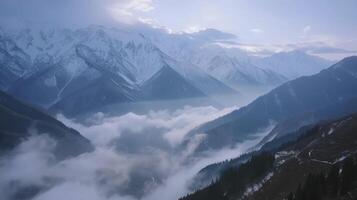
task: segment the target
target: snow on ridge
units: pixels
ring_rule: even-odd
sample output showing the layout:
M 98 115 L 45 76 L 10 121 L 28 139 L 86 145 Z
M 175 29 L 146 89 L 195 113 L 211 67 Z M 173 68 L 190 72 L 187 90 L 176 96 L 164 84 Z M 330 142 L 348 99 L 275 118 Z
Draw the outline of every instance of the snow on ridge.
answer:
M 40 29 L 34 28 L 30 29 L 26 29 L 10 34 L 13 41 L 30 57 L 32 62 L 42 55 L 47 55 L 56 62 L 61 61 L 76 45 L 85 45 L 92 49 L 95 54 L 104 60 L 106 60 L 108 65 L 123 78 L 132 84 L 136 84 L 140 85 L 151 77 L 157 72 L 167 63 L 183 76 L 191 80 L 208 80 L 212 77 L 234 88 L 231 81 L 234 80 L 244 80 L 249 84 L 257 83 L 260 84 L 269 84 L 272 82 L 280 83 L 285 80 L 278 69 L 263 67 L 261 60 L 238 48 L 229 49 L 223 48 L 216 44 L 211 39 L 204 36 L 207 33 L 217 33 L 211 30 L 206 31 L 204 35 L 196 34 L 170 34 L 166 32 L 149 28 L 145 29 L 125 26 L 121 27 L 110 28 L 103 26 L 93 25 L 88 27 L 75 30 L 65 29 L 56 29 L 48 28 Z M 296 59 L 304 60 L 304 55 L 296 54 Z
M 257 191 L 268 181 L 273 177 L 274 173 L 272 172 L 268 173 L 260 182 L 258 182 L 247 188 L 243 195 L 243 197 L 246 197 L 252 194 Z

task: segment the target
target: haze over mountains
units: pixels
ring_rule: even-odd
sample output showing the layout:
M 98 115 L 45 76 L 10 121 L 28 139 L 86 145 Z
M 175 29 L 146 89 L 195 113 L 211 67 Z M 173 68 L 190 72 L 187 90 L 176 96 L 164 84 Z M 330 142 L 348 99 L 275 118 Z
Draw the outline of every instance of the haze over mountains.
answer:
M 191 134 L 199 134 L 206 133 L 206 139 L 197 150 L 199 152 L 222 148 L 222 146 L 235 145 L 241 140 L 243 141 L 247 138 L 257 137 L 256 133 L 265 130 L 266 135 L 257 146 L 251 149 L 251 151 L 256 151 L 228 161 L 210 165 L 201 170 L 192 182 L 193 189 L 205 188 L 185 199 L 204 198 L 205 195 L 211 196 L 217 191 L 216 185 L 222 183 L 211 184 L 214 180 L 219 179 L 220 175 L 227 169 L 239 167 L 253 156 L 267 151 L 275 153 L 294 143 L 305 135 L 308 137 L 318 131 L 323 135 L 331 135 L 335 128 L 332 128 L 328 131 L 321 128 L 313 128 L 317 124 L 322 123 L 353 114 L 357 112 L 356 95 L 356 82 L 357 56 L 346 58 L 315 75 L 307 77 L 303 77 L 290 81 L 278 87 L 265 95 L 261 96 L 250 104 L 225 116 L 204 124 L 191 132 Z M 282 199 L 287 197 L 288 193 L 275 188 L 275 192 L 269 192 L 252 189 L 253 191 L 244 197 L 243 193 L 239 194 L 242 198 L 255 199 L 265 198 L 264 195 L 273 196 L 270 198 Z M 309 172 L 309 168 L 300 167 L 294 170 L 307 176 Z M 343 148 L 347 148 L 344 142 L 335 141 L 330 143 L 339 145 Z M 346 119 L 340 121 L 332 124 L 333 127 L 340 127 Z M 300 146 L 299 151 L 305 151 L 310 146 Z M 279 169 L 280 160 L 276 166 L 272 167 L 273 171 Z M 313 145 L 317 139 L 310 139 L 309 145 Z M 259 187 L 265 184 L 265 177 L 257 179 L 264 182 Z M 277 193 L 284 193 L 279 198 L 273 195 Z M 353 135 L 353 129 L 349 129 L 346 133 Z M 228 189 L 230 186 L 224 183 L 223 190 Z M 251 182 L 242 188 L 249 189 L 249 184 L 256 184 Z M 288 184 L 295 184 L 299 181 L 293 181 L 290 183 L 284 180 Z M 325 152 L 318 155 L 321 156 L 329 156 Z M 340 156 L 347 152 L 339 151 Z M 267 187 L 271 187 L 271 183 L 267 183 Z M 322 152 L 328 151 L 326 150 L 315 150 Z M 216 138 L 228 138 L 227 140 L 219 139 Z M 283 176 L 290 176 L 288 172 Z M 282 154 L 289 153 L 285 150 Z M 318 172 L 322 166 L 318 166 Z M 219 191 L 217 195 L 223 195 Z M 350 155 L 355 156 L 355 152 Z
M 246 106 L 223 117 L 203 125 L 196 130 L 193 130 L 192 134 L 196 133 L 200 134 L 204 133 L 208 136 L 200 148 L 205 149 L 210 149 L 221 148 L 228 145 L 233 146 L 238 142 L 254 137 L 254 134 L 267 131 L 269 132 L 278 124 L 295 118 L 295 122 L 284 127 L 284 129 L 270 134 L 270 140 L 285 133 L 294 131 L 301 127 L 321 120 L 328 116 L 326 112 L 325 115 L 307 115 L 320 110 L 326 110 L 332 107 L 336 109 L 350 101 L 354 100 L 357 96 L 356 90 L 357 86 L 357 70 L 356 66 L 357 62 L 357 57 L 348 57 L 315 75 L 295 79 L 284 84 L 274 89 L 268 93 L 258 98 Z M 345 112 L 348 114 L 348 110 L 341 108 Z M 351 113 L 355 109 L 351 106 Z M 340 113 L 336 111 L 333 113 Z
M 0 0 L 0 200 L 261 200 L 357 200 L 357 29 L 357 1 L 300 0 L 296 1 L 277 0 L 265 1 L 204 0 L 198 1 L 184 0 Z
M 348 57 L 336 63 L 306 53 L 300 50 L 274 53 L 268 56 L 257 56 L 237 47 L 237 36 L 214 29 L 207 29 L 193 33 L 173 33 L 146 25 L 130 25 L 120 24 L 113 28 L 96 25 L 75 29 L 67 29 L 43 27 L 12 29 L 1 27 L 0 36 L 0 151 L 0 188 L 4 193 L 6 200 L 29 199 L 57 200 L 63 193 L 70 199 L 82 198 L 95 200 L 176 199 L 191 193 L 182 199 L 205 199 L 207 193 L 219 199 L 243 198 L 260 199 L 267 195 L 275 199 L 284 199 L 291 193 L 297 193 L 298 182 L 290 183 L 281 192 L 275 185 L 283 183 L 290 169 L 296 169 L 301 176 L 299 181 L 303 183 L 305 175 L 326 168 L 314 165 L 309 171 L 310 163 L 317 159 L 322 163 L 340 159 L 337 163 L 344 166 L 342 156 L 350 157 L 356 164 L 353 132 L 355 125 L 355 115 L 349 118 L 342 118 L 357 112 L 357 56 Z M 334 143 L 337 149 L 331 157 L 309 152 L 303 147 L 307 145 L 312 152 L 332 151 L 326 143 Z M 313 128 L 315 124 L 333 120 L 342 119 Z M 345 137 L 351 139 L 345 147 L 341 141 Z M 301 170 L 295 159 L 304 161 Z M 23 165 L 30 163 L 29 170 L 24 170 Z M 234 159 L 229 162 L 220 163 L 227 159 Z M 332 128 L 336 135 L 329 133 Z M 307 133 L 312 134 L 301 139 Z

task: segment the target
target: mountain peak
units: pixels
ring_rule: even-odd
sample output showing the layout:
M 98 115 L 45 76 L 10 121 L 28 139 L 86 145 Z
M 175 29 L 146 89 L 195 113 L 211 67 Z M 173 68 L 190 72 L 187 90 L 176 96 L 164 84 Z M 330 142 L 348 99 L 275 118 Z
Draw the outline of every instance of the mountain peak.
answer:
M 206 96 L 202 92 L 189 82 L 177 72 L 168 65 L 164 65 L 161 69 L 148 80 L 144 83 L 142 87 L 146 97 L 150 100 L 154 100 L 158 98 L 161 99 L 171 99 L 186 98 L 201 97 Z

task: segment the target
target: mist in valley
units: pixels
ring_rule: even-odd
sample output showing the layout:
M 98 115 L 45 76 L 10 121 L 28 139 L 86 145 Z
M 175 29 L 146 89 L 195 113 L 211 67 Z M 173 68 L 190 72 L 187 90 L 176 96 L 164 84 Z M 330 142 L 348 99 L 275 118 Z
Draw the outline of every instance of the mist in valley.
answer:
M 62 115 L 56 117 L 68 126 L 77 130 L 95 146 L 94 151 L 64 160 L 57 160 L 53 154 L 53 150 L 56 145 L 56 141 L 46 135 L 40 135 L 34 134 L 29 138 L 21 143 L 16 149 L 2 158 L 0 166 L 0 187 L 6 197 L 10 198 L 35 195 L 34 199 L 39 200 L 76 199 L 80 198 L 92 200 L 142 199 L 146 200 L 163 199 L 176 199 L 189 192 L 190 182 L 197 172 L 206 166 L 213 163 L 236 157 L 258 143 L 267 132 L 261 133 L 254 139 L 238 144 L 233 148 L 224 148 L 218 151 L 206 152 L 202 154 L 195 154 L 195 149 L 204 138 L 204 134 L 195 135 L 186 142 L 188 132 L 202 124 L 224 115 L 232 111 L 238 107 L 228 107 L 221 109 L 210 106 L 193 107 L 188 105 L 175 110 L 164 110 L 150 111 L 145 114 L 136 114 L 132 112 L 117 116 L 106 116 L 102 113 L 97 113 L 87 119 L 85 125 L 67 118 Z
M 314 152 L 303 153 L 305 144 L 291 152 L 288 146 L 314 125 L 353 113 L 357 110 L 357 57 L 356 22 L 355 1 L 327 3 L 320 0 L 313 3 L 301 1 L 282 2 L 238 1 L 208 1 L 110 0 L 0 0 L 0 200 L 176 200 L 185 196 L 184 200 L 199 200 L 212 194 L 229 199 L 236 199 L 252 188 L 264 199 L 267 194 L 282 199 L 301 182 L 287 183 L 285 189 L 279 188 L 292 173 L 283 160 L 273 161 L 279 155 L 285 155 L 305 168 L 295 175 L 301 178 L 310 172 L 302 160 L 316 161 Z M 258 174 L 254 166 L 240 171 L 242 164 L 254 165 L 254 158 L 266 150 L 272 160 L 269 166 Z M 287 170 L 275 190 L 260 190 L 266 175 Z M 334 137 L 336 127 L 309 144 Z M 226 180 L 221 177 L 229 170 L 238 176 Z M 321 129 L 309 131 L 320 135 Z M 325 143 L 333 145 L 339 143 L 332 140 Z M 345 156 L 345 151 L 340 151 L 338 157 Z M 247 181 L 236 178 L 246 176 Z

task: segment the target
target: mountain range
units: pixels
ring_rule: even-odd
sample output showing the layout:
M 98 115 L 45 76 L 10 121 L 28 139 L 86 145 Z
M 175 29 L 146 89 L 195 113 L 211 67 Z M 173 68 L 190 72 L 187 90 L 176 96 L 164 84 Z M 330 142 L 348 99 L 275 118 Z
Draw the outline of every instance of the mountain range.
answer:
M 298 75 L 309 75 L 327 67 L 329 62 L 303 53 L 288 53 L 264 59 L 250 56 L 247 52 L 237 49 L 222 48 L 216 41 L 236 39 L 234 35 L 211 29 L 192 34 L 170 34 L 163 30 L 146 27 L 128 27 L 124 25 L 118 28 L 109 28 L 102 26 L 95 26 L 74 30 L 67 29 L 33 28 L 11 31 L 3 29 L 0 33 L 0 51 L 1 75 L 0 89 L 32 105 L 73 116 L 79 115 L 90 111 L 97 112 L 103 107 L 113 104 L 130 103 L 174 99 L 179 99 L 203 97 L 207 98 L 223 95 L 244 96 L 247 92 L 246 88 L 264 88 L 265 91 L 288 80 L 294 76 L 286 76 L 283 71 L 289 63 L 298 60 L 303 68 L 295 70 Z M 167 90 L 161 92 L 159 97 L 154 91 L 162 88 L 168 79 L 175 80 L 175 86 L 184 85 L 184 87 L 172 87 L 169 93 L 163 95 Z M 93 99 L 81 105 L 83 99 Z
M 337 198 L 344 199 L 349 195 L 354 199 L 357 195 L 353 189 L 357 180 L 357 175 L 345 174 L 346 166 L 356 169 L 356 139 L 353 133 L 356 127 L 357 97 L 357 56 L 349 57 L 335 63 L 309 55 L 302 51 L 280 52 L 264 57 L 257 57 L 239 48 L 238 38 L 234 35 L 213 29 L 208 29 L 194 33 L 171 33 L 162 29 L 143 26 L 122 25 L 116 28 L 94 26 L 73 30 L 68 29 L 28 28 L 17 30 L 0 30 L 0 122 L 0 155 L 6 154 L 34 135 L 48 136 L 56 142 L 54 153 L 58 161 L 94 151 L 94 145 L 77 131 L 65 125 L 50 115 L 61 113 L 70 118 L 77 118 L 99 112 L 120 114 L 146 108 L 150 110 L 157 108 L 163 110 L 166 106 L 201 105 L 220 105 L 216 101 L 228 95 L 234 101 L 242 99 L 253 91 L 257 91 L 259 97 L 247 105 L 219 118 L 192 129 L 185 137 L 183 143 L 172 148 L 180 153 L 193 150 L 192 144 L 198 145 L 186 162 L 225 148 L 233 148 L 241 142 L 262 137 L 260 142 L 243 155 L 232 160 L 210 165 L 202 169 L 192 181 L 191 188 L 197 191 L 182 198 L 183 200 L 214 199 L 287 199 L 292 200 L 317 199 L 316 194 L 331 199 Z M 133 175 L 140 174 L 126 186 L 130 195 L 142 197 L 147 179 L 160 182 L 162 177 L 156 178 L 147 172 L 133 171 Z M 117 150 L 135 148 L 141 149 L 140 143 L 132 148 L 127 141 L 136 140 L 137 135 L 121 133 L 124 139 Z M 326 185 L 315 193 L 308 188 L 317 181 Z M 335 186 L 327 180 L 332 172 L 339 185 Z M 331 192 L 330 187 L 339 192 L 324 194 L 323 190 Z M 354 179 L 346 184 L 346 177 L 350 175 Z M 147 135 L 150 141 L 159 142 Z M 336 175 L 336 168 L 341 172 Z M 165 112 L 159 114 L 167 116 Z
M 291 88 L 287 91 L 284 85 L 279 87 L 262 97 L 267 105 L 271 106 L 273 110 L 277 110 L 276 115 L 270 115 L 275 112 L 262 113 L 263 109 L 259 107 L 260 113 L 255 115 L 246 111 L 255 111 L 255 106 L 260 104 L 253 103 L 243 108 L 205 125 L 201 128 L 212 126 L 216 123 L 220 123 L 225 124 L 228 116 L 232 117 L 228 123 L 233 124 L 238 126 L 227 130 L 220 128 L 216 133 L 217 135 L 213 137 L 209 135 L 207 136 L 208 140 L 202 143 L 199 151 L 206 151 L 215 146 L 208 142 L 215 141 L 218 149 L 220 145 L 234 145 L 234 142 L 225 140 L 218 140 L 216 137 L 225 138 L 228 130 L 234 130 L 234 132 L 228 132 L 230 138 L 234 137 L 239 141 L 245 140 L 241 138 L 251 138 L 256 136 L 254 133 L 244 132 L 242 127 L 248 128 L 252 126 L 259 126 L 263 121 L 264 117 L 269 116 L 278 116 L 284 113 L 282 120 L 273 124 L 270 129 L 265 132 L 265 137 L 260 141 L 258 145 L 248 151 L 252 151 L 228 162 L 227 161 L 210 165 L 202 169 L 192 181 L 191 186 L 193 190 L 201 188 L 211 183 L 211 181 L 217 179 L 223 171 L 233 166 L 237 166 L 245 162 L 258 153 L 278 150 L 280 146 L 293 142 L 313 128 L 317 124 L 335 120 L 339 118 L 353 114 L 357 112 L 356 68 L 357 64 L 357 57 L 350 57 L 344 59 L 336 64 L 318 74 L 308 77 L 304 77 L 285 83 Z M 280 112 L 274 105 L 275 101 L 268 101 L 269 97 L 273 95 L 277 91 L 278 95 L 272 99 L 284 99 L 279 106 L 289 112 L 285 113 Z M 233 116 L 240 116 L 232 114 L 235 113 L 243 112 L 241 118 L 234 119 Z M 295 101 L 288 97 L 292 95 L 293 91 L 297 91 L 294 96 Z M 311 86 L 309 87 L 296 87 L 303 83 Z M 290 110 L 287 108 L 295 108 L 301 110 L 301 112 Z M 202 133 L 202 129 L 198 128 L 197 133 Z M 238 124 L 241 122 L 246 122 L 245 126 Z M 270 125 L 269 120 L 265 120 L 265 123 Z M 314 98 L 318 99 L 318 103 L 314 102 Z M 320 97 L 321 93 L 326 95 Z M 211 134 L 214 132 L 207 132 Z M 253 151 L 258 149 L 260 151 Z M 215 137 L 216 139 L 210 139 Z

